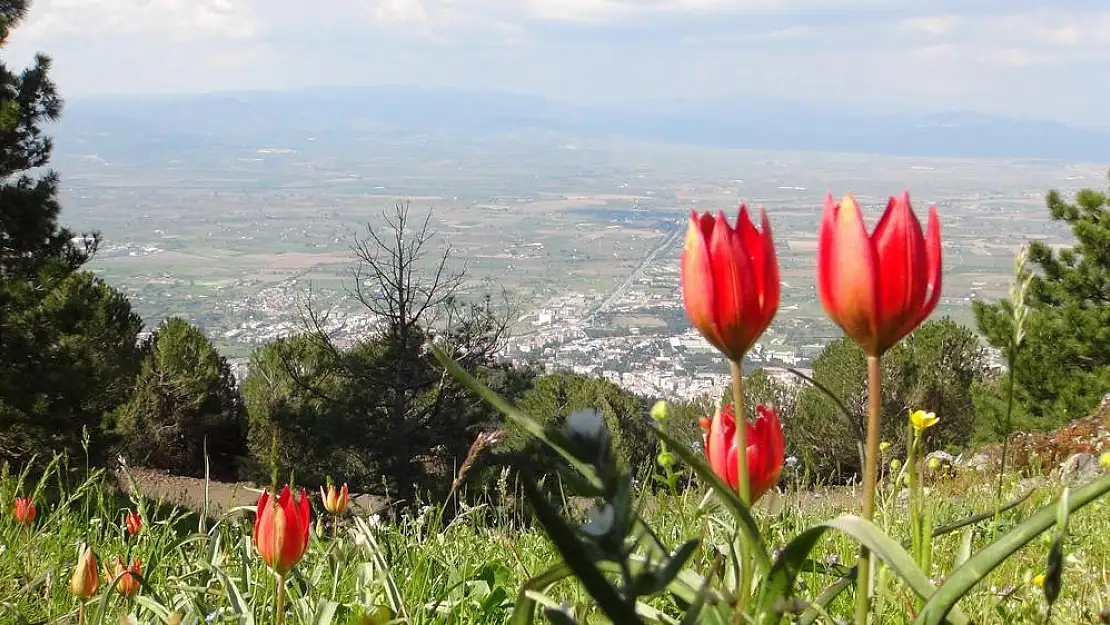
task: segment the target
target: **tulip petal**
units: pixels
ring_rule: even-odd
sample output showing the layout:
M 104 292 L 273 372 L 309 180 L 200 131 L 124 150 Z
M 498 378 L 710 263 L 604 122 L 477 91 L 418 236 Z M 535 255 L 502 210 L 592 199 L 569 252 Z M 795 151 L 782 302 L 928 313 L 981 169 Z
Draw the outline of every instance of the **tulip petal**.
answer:
M 711 467 L 718 476 L 727 480 L 727 461 L 729 448 L 735 446 L 730 444 L 734 436 L 725 436 L 729 433 L 725 423 L 725 410 L 718 408 L 715 413 L 708 432 L 706 452 Z
M 717 348 L 723 350 L 724 346 L 713 319 L 714 301 L 714 289 L 712 269 L 709 254 L 708 240 L 711 235 L 713 224 L 712 218 L 707 214 L 700 218 L 692 211 L 688 227 L 681 262 L 681 286 L 685 310 L 691 322 L 707 340 Z
M 925 243 L 919 222 L 913 213 L 908 192 L 904 192 L 899 199 L 892 197 L 871 238 L 878 257 L 878 295 L 877 322 L 879 330 L 879 350 L 884 351 L 897 342 L 913 329 L 915 320 L 927 293 L 927 281 Z
M 865 228 L 859 206 L 851 196 L 845 196 L 841 204 L 835 204 L 830 193 L 826 199 L 818 243 L 818 286 L 819 296 L 828 315 L 851 338 L 871 355 L 877 355 L 876 328 L 875 324 L 877 295 L 876 268 L 876 254 Z
M 259 546 L 259 532 L 270 497 L 269 490 L 263 492 L 262 496 L 260 497 L 256 507 L 256 514 L 252 537 L 255 544 Z
M 761 210 L 762 245 L 761 256 L 762 262 L 759 269 L 755 273 L 759 281 L 759 291 L 761 299 L 763 322 L 760 334 L 769 326 L 777 311 L 779 304 L 781 290 L 780 275 L 770 222 L 765 211 Z
M 731 360 L 738 361 L 752 344 L 757 329 L 750 327 L 744 314 L 758 309 L 759 305 L 750 257 L 738 232 L 730 227 L 723 213 L 718 212 L 709 249 L 715 295 L 713 303 L 713 314 L 717 333 L 724 345 L 723 351 Z
M 939 302 L 942 290 L 942 251 L 939 220 L 935 206 L 930 207 L 925 244 L 925 250 L 927 269 L 928 288 L 929 292 L 926 300 L 920 308 L 914 324 L 915 327 L 926 319 L 933 311 Z

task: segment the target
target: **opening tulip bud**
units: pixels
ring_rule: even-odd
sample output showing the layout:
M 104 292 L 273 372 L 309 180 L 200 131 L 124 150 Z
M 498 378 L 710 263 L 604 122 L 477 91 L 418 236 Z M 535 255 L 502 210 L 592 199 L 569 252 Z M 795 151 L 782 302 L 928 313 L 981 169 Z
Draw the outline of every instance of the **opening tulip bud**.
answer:
M 337 490 L 333 484 L 329 484 L 326 490 L 321 489 L 321 494 L 324 507 L 330 514 L 335 515 L 341 514 L 347 509 L 350 500 L 347 483 L 344 483 L 341 488 Z
M 779 271 L 770 225 L 765 213 L 761 214 L 762 227 L 758 231 L 750 219 L 745 205 L 741 205 L 736 226 L 732 228 L 721 211 L 716 215 L 691 213 L 681 263 L 681 277 L 683 300 L 688 317 L 704 338 L 734 362 L 739 362 L 770 324 L 778 308 L 780 292 Z
M 135 596 L 138 592 L 140 587 L 140 583 L 137 575 L 142 575 L 142 565 L 141 560 L 137 557 L 133 560 L 130 566 L 126 564 L 122 557 L 116 559 L 114 570 L 105 568 L 106 577 L 110 583 L 115 583 L 115 590 L 122 596 L 128 598 Z
M 747 458 L 748 472 L 751 482 L 751 502 L 755 502 L 766 492 L 776 485 L 784 462 L 784 442 L 781 424 L 773 409 L 760 405 L 757 409 L 758 416 L 754 421 L 744 424 L 747 429 Z M 727 482 L 732 488 L 736 488 L 739 480 L 738 463 L 738 454 L 735 441 L 735 420 L 732 404 L 727 404 L 724 409 L 718 409 L 709 424 L 705 436 L 705 451 L 710 465 L 716 474 Z
M 137 512 L 130 512 L 125 518 L 125 526 L 129 535 L 136 535 L 140 530 L 142 526 L 142 518 Z
M 70 592 L 78 598 L 87 599 L 95 594 L 99 586 L 99 580 L 95 553 L 91 546 L 84 544 L 81 549 L 78 561 L 70 580 Z
M 256 517 L 253 532 L 253 539 L 257 550 L 263 561 L 279 575 L 283 575 L 293 568 L 307 550 L 311 525 L 309 504 L 304 488 L 300 490 L 297 501 L 287 484 L 278 497 L 274 497 L 267 491 L 260 497 L 256 510 Z
M 845 196 L 839 204 L 827 195 L 818 241 L 818 293 L 828 316 L 871 357 L 878 357 L 917 327 L 936 308 L 941 292 L 941 244 L 939 223 L 935 207 L 930 208 L 927 232 L 924 236 L 919 222 L 912 210 L 908 193 L 904 192 L 900 198 L 890 198 L 886 209 L 872 233 L 868 235 L 859 206 L 851 196 Z
M 17 523 L 26 527 L 31 525 L 35 518 L 37 510 L 30 497 L 24 498 L 16 498 L 13 507 L 13 517 Z

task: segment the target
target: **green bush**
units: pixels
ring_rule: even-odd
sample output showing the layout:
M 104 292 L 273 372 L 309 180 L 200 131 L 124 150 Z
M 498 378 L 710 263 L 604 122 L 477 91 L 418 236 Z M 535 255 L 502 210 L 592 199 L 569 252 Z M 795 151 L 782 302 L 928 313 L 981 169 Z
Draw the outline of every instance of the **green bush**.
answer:
M 165 321 L 143 344 L 141 368 L 130 398 L 115 414 L 115 429 L 121 440 L 120 447 L 134 465 L 166 470 L 179 475 L 202 476 L 205 470 L 206 452 L 212 476 L 222 479 L 235 479 L 238 462 L 245 452 L 246 418 L 229 365 L 199 329 L 181 319 L 172 318 Z

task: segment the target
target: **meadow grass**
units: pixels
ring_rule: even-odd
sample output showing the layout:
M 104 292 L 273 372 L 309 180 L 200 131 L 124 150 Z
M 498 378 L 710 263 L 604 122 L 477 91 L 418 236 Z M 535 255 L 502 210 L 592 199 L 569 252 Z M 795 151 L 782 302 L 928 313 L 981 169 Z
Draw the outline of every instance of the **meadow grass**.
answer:
M 252 543 L 253 509 L 233 509 L 218 519 L 119 492 L 104 470 L 72 469 L 57 461 L 36 479 L 5 472 L 0 478 L 0 500 L 6 507 L 0 525 L 0 623 L 77 623 L 80 603 L 69 592 L 69 579 L 82 541 L 91 544 L 102 564 L 118 557 L 142 557 L 144 578 L 140 594 L 130 602 L 117 594 L 102 571 L 99 592 L 80 610 L 86 623 L 170 623 L 175 613 L 182 623 L 273 623 L 274 576 L 259 559 Z M 431 505 L 398 514 L 390 521 L 353 512 L 315 527 L 305 557 L 289 575 L 287 623 L 459 623 L 504 623 L 525 581 L 560 561 L 552 544 L 524 509 L 492 502 L 461 507 L 451 519 L 442 518 L 443 506 Z M 1097 623 L 1110 597 L 1110 518 L 1106 501 L 1097 501 L 1070 518 L 1062 593 L 1051 614 L 1053 623 Z M 1004 563 L 960 603 L 975 623 L 1039 623 L 1045 620 L 1046 604 L 1036 576 L 1043 573 L 1051 535 L 1047 534 Z M 704 539 L 690 566 L 707 575 L 735 532 L 733 521 L 697 486 L 675 495 L 646 493 L 641 499 L 643 514 L 664 544 L 677 546 L 693 536 Z M 858 498 L 851 487 L 803 489 L 788 487 L 785 493 L 767 497 L 755 511 L 770 546 L 780 545 L 806 528 L 839 514 L 858 512 Z M 1036 509 L 1059 497 L 1060 484 L 1014 478 L 1006 486 L 1010 496 L 1035 487 L 1033 494 L 1016 507 L 967 529 L 937 538 L 931 576 L 937 581 L 969 545 L 974 552 Z M 995 507 L 993 476 L 971 473 L 932 483 L 927 498 L 937 526 Z M 876 623 L 910 623 L 916 607 L 911 593 L 889 577 L 877 585 Z M 908 537 L 908 515 L 904 492 L 887 481 L 882 486 L 877 523 L 899 541 Z M 581 622 L 605 622 L 589 605 L 588 595 L 572 581 L 564 581 L 546 594 L 571 606 Z M 818 546 L 819 561 L 852 564 L 858 547 L 842 535 L 831 535 Z M 19 495 L 35 496 L 40 513 L 30 529 L 17 524 L 9 511 L 12 500 Z M 803 596 L 813 596 L 834 579 L 818 573 L 802 573 Z M 128 510 L 139 510 L 145 522 L 138 535 L 128 536 L 122 520 Z M 828 613 L 846 621 L 852 610 L 851 590 L 831 605 Z M 666 614 L 679 614 L 671 599 L 660 595 L 651 604 Z M 322 510 L 317 494 L 313 501 L 313 524 Z

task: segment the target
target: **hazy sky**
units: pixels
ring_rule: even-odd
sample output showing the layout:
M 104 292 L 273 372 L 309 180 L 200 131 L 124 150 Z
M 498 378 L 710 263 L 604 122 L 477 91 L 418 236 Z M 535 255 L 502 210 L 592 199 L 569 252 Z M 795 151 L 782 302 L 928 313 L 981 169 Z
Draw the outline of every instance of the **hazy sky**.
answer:
M 1110 2 L 1103 0 L 832 0 L 316 0 L 37 0 L 28 21 L 14 32 L 4 57 L 24 61 L 40 49 L 55 58 L 55 77 L 66 97 L 92 93 L 175 92 L 324 85 L 408 84 L 502 89 L 580 102 L 691 97 L 748 93 L 869 112 L 971 110 L 1059 120 L 1078 125 L 1110 127 Z

